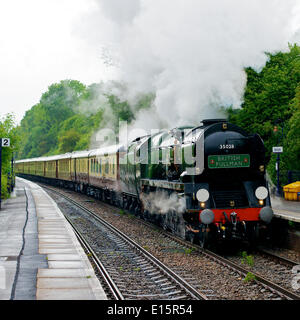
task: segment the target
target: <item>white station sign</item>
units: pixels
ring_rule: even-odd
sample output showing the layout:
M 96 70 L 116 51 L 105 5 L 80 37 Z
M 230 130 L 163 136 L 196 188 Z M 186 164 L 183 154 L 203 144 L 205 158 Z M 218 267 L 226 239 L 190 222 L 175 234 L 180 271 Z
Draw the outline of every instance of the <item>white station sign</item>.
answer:
M 277 147 L 273 147 L 273 153 L 283 153 L 283 147 L 281 146 Z
M 2 141 L 1 144 L 2 142 L 1 146 L 4 147 L 10 147 L 10 139 L 8 138 L 2 138 Z

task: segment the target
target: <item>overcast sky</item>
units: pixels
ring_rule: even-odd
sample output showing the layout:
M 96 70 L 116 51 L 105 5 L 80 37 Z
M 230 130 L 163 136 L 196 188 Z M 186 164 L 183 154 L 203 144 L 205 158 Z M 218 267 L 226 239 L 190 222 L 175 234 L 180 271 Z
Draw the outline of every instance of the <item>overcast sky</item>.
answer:
M 94 0 L 0 0 L 0 116 L 10 112 L 14 112 L 19 123 L 26 111 L 39 101 L 42 93 L 46 91 L 49 85 L 64 79 L 76 79 L 86 84 L 105 80 L 110 77 L 110 71 L 101 63 L 101 51 L 95 46 L 89 46 L 89 42 L 78 35 L 83 18 L 87 12 L 93 11 L 95 5 Z

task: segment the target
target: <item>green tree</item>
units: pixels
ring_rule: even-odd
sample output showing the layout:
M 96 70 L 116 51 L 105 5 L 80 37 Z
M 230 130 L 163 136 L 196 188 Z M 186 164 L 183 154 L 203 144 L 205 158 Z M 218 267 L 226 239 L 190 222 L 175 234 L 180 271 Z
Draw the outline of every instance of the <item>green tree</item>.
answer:
M 58 138 L 59 144 L 59 153 L 65 153 L 74 151 L 77 143 L 80 138 L 80 134 L 74 129 L 71 129 L 67 131 L 63 135 Z
M 86 89 L 86 87 L 78 81 L 72 80 L 64 80 L 57 84 L 52 84 L 42 96 L 39 103 L 31 108 L 25 115 L 18 130 L 24 142 L 18 155 L 19 158 L 32 157 L 37 157 L 43 155 L 54 153 L 58 145 L 58 134 L 61 124 L 67 119 L 73 116 L 75 112 L 73 109 L 79 102 Z
M 249 132 L 254 133 L 258 133 L 264 140 L 267 151 L 267 156 L 270 160 L 268 170 L 271 175 L 273 181 L 275 181 L 276 174 L 275 169 L 276 155 L 272 154 L 272 147 L 279 143 L 284 146 L 284 152 L 281 156 L 281 163 L 280 167 L 282 172 L 299 168 L 299 154 L 297 153 L 300 147 L 299 140 L 299 122 L 298 115 L 300 96 L 299 90 L 300 78 L 300 47 L 296 45 L 290 46 L 288 52 L 284 53 L 280 52 L 273 54 L 267 54 L 269 59 L 264 68 L 258 72 L 249 67 L 245 70 L 247 74 L 247 82 L 242 109 L 238 110 L 228 109 L 229 120 L 239 125 Z M 274 134 L 274 127 L 277 119 L 281 119 L 282 123 L 277 125 L 279 130 Z M 284 132 L 283 141 L 281 141 L 282 127 Z M 282 184 L 286 183 L 287 179 L 282 179 Z
M 9 196 L 8 191 L 8 175 L 11 175 L 11 161 L 14 154 L 17 150 L 19 142 L 19 138 L 16 132 L 15 125 L 14 117 L 12 113 L 0 118 L 0 138 L 10 138 L 10 147 L 2 148 L 2 175 L 1 184 L 2 198 L 6 198 Z
M 109 127 L 117 132 L 118 128 L 119 120 L 130 122 L 134 120 L 137 112 L 142 109 L 149 108 L 154 98 L 153 94 L 142 94 L 136 99 L 136 103 L 131 105 L 126 101 L 121 99 L 111 92 L 112 87 L 125 96 L 127 89 L 125 85 L 115 82 L 111 84 L 109 91 L 104 83 L 96 83 L 87 87 L 81 83 L 75 80 L 65 80 L 49 86 L 48 91 L 43 94 L 38 104 L 34 105 L 29 111 L 27 111 L 18 128 L 19 133 L 22 138 L 22 142 L 20 150 L 18 154 L 18 158 L 28 158 L 86 149 L 89 148 L 92 135 L 99 129 Z

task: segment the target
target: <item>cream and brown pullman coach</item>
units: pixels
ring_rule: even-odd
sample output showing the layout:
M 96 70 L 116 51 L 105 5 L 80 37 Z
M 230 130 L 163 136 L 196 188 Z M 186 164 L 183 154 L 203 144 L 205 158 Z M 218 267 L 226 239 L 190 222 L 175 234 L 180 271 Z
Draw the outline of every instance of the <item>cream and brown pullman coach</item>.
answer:
M 71 153 L 68 153 L 58 156 L 57 161 L 57 178 L 61 180 L 72 181 L 71 174 Z
M 88 160 L 90 151 L 79 151 L 77 152 L 73 152 L 71 155 L 71 177 L 73 182 L 79 184 L 83 186 L 88 184 L 89 182 L 89 174 L 88 176 L 89 170 L 89 162 Z
M 120 150 L 124 150 L 121 145 L 116 145 L 93 150 L 77 151 L 60 155 L 21 160 L 16 161 L 16 173 L 20 176 L 29 177 L 34 180 L 67 187 L 90 194 L 96 195 L 99 199 L 111 199 L 115 197 L 112 194 L 120 191 L 119 180 L 120 175 L 119 168 L 119 154 Z
M 97 187 L 105 188 L 109 188 L 116 191 L 119 191 L 119 182 L 118 184 L 119 176 L 119 151 L 121 150 L 121 146 L 117 145 L 99 149 L 93 150 L 89 153 L 89 180 L 90 185 Z

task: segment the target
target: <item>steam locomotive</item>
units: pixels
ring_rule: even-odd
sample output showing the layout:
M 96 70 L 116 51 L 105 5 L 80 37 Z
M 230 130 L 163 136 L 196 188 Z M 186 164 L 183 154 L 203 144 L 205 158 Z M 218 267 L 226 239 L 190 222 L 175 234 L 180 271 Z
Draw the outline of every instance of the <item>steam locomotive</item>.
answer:
M 163 130 L 157 133 L 137 138 L 127 146 L 115 145 L 94 150 L 68 153 L 63 155 L 22 160 L 16 162 L 16 172 L 19 176 L 76 190 L 130 211 L 144 219 L 152 221 L 166 229 L 204 247 L 229 240 L 248 241 L 255 244 L 263 230 L 267 229 L 273 217 L 265 171 L 265 148 L 262 140 L 257 134 L 249 135 L 242 129 L 224 119 L 203 120 L 199 127 L 182 127 L 171 130 Z

